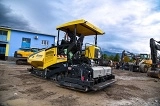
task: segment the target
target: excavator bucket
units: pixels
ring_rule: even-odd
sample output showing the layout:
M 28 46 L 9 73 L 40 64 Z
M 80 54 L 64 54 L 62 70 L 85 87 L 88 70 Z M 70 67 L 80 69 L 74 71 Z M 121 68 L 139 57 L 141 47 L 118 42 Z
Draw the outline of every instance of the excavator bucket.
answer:
M 153 70 L 151 70 L 147 72 L 147 75 L 154 78 L 159 78 L 160 80 L 160 69 L 155 71 Z

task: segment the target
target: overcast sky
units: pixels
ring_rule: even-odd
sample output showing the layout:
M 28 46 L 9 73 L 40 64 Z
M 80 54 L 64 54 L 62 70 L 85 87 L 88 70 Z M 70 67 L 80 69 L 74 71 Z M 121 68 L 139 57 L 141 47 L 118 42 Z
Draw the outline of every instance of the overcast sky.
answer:
M 84 19 L 88 21 L 102 29 L 106 34 L 98 38 L 98 44 L 103 50 L 107 50 L 113 52 L 122 52 L 122 50 L 126 50 L 131 52 L 142 53 L 150 53 L 149 43 L 150 37 L 160 41 L 160 0 L 0 0 L 0 26 L 9 26 L 15 28 L 36 31 L 34 32 L 39 32 L 48 34 L 57 35 L 56 26 L 66 22 L 78 19 Z M 93 39 L 85 38 L 85 42 L 93 43 Z

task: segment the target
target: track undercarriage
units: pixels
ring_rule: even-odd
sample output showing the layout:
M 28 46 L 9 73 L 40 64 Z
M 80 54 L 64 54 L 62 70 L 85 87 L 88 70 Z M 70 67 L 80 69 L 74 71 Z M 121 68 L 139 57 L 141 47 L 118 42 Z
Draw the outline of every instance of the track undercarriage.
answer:
M 47 79 L 54 80 L 58 85 L 72 89 L 75 89 L 81 91 L 86 92 L 90 90 L 91 90 L 95 91 L 100 90 L 110 85 L 115 82 L 115 76 L 111 74 L 108 74 L 104 69 L 103 73 L 101 69 L 101 72 L 99 73 L 97 73 L 96 70 L 93 70 L 94 68 L 89 67 L 87 64 L 77 65 L 70 67 L 65 67 L 65 65 L 61 64 L 57 64 L 57 67 L 55 67 L 55 66 L 49 69 L 43 70 L 41 70 L 34 68 L 29 69 L 29 71 L 33 74 Z M 95 68 L 101 68 L 102 70 L 102 66 L 98 67 Z M 104 71 L 106 75 L 99 74 L 101 73 L 105 74 L 104 73 Z M 99 69 L 98 71 L 100 71 Z

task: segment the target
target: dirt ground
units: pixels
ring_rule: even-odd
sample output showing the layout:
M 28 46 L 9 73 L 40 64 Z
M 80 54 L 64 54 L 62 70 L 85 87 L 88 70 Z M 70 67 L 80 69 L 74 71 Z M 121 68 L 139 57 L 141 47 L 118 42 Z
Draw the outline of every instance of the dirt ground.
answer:
M 39 78 L 32 75 L 26 69 L 31 67 L 28 65 L 17 65 L 13 62 L 5 61 L 0 61 L 0 106 L 160 106 L 160 79 L 151 78 L 146 76 L 146 73 L 142 73 L 132 72 L 121 70 L 117 70 L 113 69 L 113 73 L 115 74 L 117 81 L 116 83 L 108 87 L 103 90 L 95 92 L 89 92 L 85 93 L 68 89 L 61 87 L 57 86 L 55 82 L 48 81 L 44 79 Z

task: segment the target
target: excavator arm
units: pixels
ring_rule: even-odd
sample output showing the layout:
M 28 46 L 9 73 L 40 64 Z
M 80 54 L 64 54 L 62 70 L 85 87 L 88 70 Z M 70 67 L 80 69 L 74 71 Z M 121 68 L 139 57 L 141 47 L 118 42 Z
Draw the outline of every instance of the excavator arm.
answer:
M 150 44 L 151 56 L 152 62 L 153 66 L 152 64 L 152 69 L 158 68 L 157 67 L 158 63 L 158 59 L 156 58 L 158 58 L 157 53 L 158 49 L 160 52 L 160 41 L 156 41 L 152 38 L 150 40 Z M 157 45 L 156 42 L 159 43 Z
M 160 44 L 159 46 L 160 42 L 160 41 L 157 41 L 152 38 L 150 40 L 150 47 L 151 53 L 152 65 L 151 70 L 147 72 L 147 75 L 152 77 L 156 77 L 160 78 L 160 69 L 158 67 L 158 60 L 157 51 L 160 51 Z

